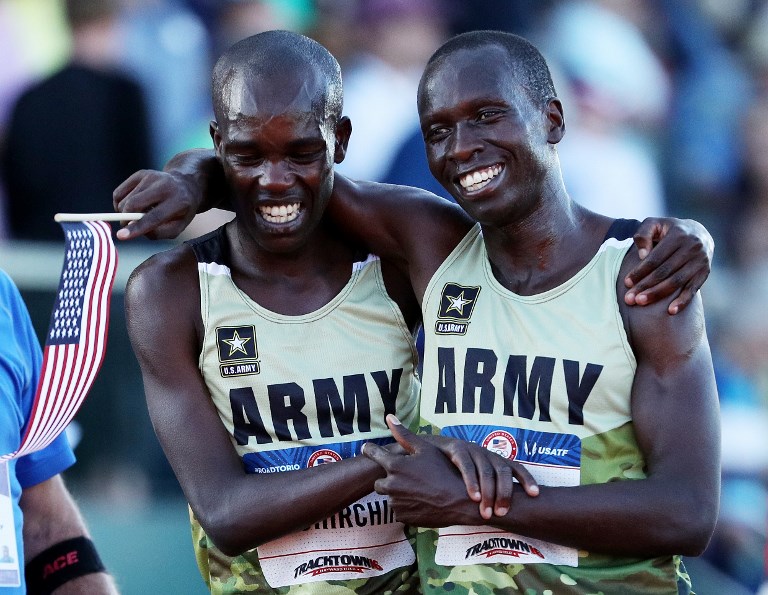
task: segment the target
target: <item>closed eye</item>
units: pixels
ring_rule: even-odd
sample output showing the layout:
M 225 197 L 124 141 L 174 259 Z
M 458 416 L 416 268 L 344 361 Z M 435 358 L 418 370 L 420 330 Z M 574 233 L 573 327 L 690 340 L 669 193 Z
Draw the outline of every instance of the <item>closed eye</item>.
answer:
M 325 152 L 325 148 L 313 150 L 304 151 L 293 153 L 290 157 L 291 160 L 297 163 L 301 164 L 305 164 L 310 163 L 315 161 L 323 156 Z
M 500 115 L 503 114 L 503 110 L 497 109 L 485 109 L 480 111 L 477 115 L 477 121 L 485 121 Z

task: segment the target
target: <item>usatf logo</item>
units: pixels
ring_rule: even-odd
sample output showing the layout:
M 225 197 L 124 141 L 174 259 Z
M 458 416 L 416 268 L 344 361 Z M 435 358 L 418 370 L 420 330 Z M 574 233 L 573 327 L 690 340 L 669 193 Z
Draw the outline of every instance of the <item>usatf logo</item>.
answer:
M 223 377 L 241 376 L 261 373 L 258 358 L 258 351 L 256 343 L 255 326 L 223 327 L 216 328 L 218 355 L 220 364 L 220 372 Z
M 327 573 L 348 573 L 346 572 L 363 573 L 369 571 L 382 571 L 383 569 L 379 562 L 373 559 L 357 555 L 323 555 L 311 559 L 296 567 L 294 571 L 294 579 L 304 575 L 315 576 Z
M 474 309 L 481 288 L 477 286 L 464 286 L 453 283 L 448 283 L 443 287 L 435 329 L 435 333 L 445 335 L 449 334 L 458 335 L 466 334 L 470 318 Z
M 485 448 L 503 457 L 511 460 L 515 460 L 518 450 L 517 442 L 514 437 L 508 432 L 502 430 L 498 430 L 491 433 L 483 440 L 482 445 Z
M 481 556 L 487 558 L 491 558 L 495 556 L 509 556 L 517 558 L 523 555 L 535 555 L 542 559 L 546 558 L 537 548 L 521 540 L 503 537 L 497 538 L 490 538 L 474 545 L 466 550 L 465 559 L 469 559 L 470 557 Z
M 342 457 L 334 451 L 329 449 L 320 449 L 312 454 L 309 459 L 307 465 L 308 468 L 324 464 L 341 461 Z

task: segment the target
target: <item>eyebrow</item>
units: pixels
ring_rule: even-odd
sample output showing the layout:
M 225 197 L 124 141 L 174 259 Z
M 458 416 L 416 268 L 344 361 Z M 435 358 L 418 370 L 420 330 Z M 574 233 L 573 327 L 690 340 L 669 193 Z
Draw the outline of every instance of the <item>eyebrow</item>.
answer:
M 302 137 L 290 141 L 285 145 L 290 149 L 299 148 L 309 146 L 318 146 L 318 147 L 324 143 L 324 139 L 315 137 Z M 258 142 L 249 140 L 232 140 L 227 143 L 229 148 L 239 150 L 257 148 L 261 145 Z

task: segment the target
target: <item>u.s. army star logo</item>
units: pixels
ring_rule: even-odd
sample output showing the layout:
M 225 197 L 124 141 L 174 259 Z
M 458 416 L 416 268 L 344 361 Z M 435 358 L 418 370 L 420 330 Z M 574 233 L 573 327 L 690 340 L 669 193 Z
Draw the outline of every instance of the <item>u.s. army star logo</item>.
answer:
M 436 334 L 450 334 L 463 335 L 467 332 L 468 324 L 478 298 L 481 286 L 464 286 L 454 283 L 446 283 L 442 291 L 435 329 Z
M 230 345 L 229 357 L 233 356 L 236 352 L 240 352 L 244 355 L 247 356 L 248 351 L 244 348 L 246 343 L 251 340 L 251 337 L 240 337 L 237 329 L 235 329 L 233 334 L 232 339 L 223 339 L 223 342 Z
M 239 376 L 260 373 L 254 325 L 247 326 L 227 327 L 220 327 L 216 329 L 218 356 L 221 363 L 220 370 L 222 377 Z

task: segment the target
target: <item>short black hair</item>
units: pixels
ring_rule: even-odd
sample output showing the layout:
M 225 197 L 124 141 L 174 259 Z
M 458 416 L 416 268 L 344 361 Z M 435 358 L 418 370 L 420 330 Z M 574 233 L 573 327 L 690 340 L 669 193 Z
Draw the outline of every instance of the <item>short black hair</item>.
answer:
M 549 68 L 541 52 L 529 41 L 521 36 L 506 32 L 490 30 L 479 30 L 460 34 L 451 38 L 435 51 L 428 61 L 420 81 L 418 94 L 420 99 L 426 81 L 431 75 L 434 69 L 445 61 L 447 57 L 459 50 L 493 46 L 498 47 L 506 51 L 516 75 L 520 77 L 520 81 L 530 94 L 533 100 L 542 104 L 557 96 Z
M 314 40 L 295 32 L 280 30 L 273 30 L 254 35 L 237 42 L 224 52 L 214 66 L 212 76 L 212 95 L 214 111 L 217 118 L 220 117 L 224 90 L 233 77 L 253 74 L 268 80 L 277 80 L 287 72 L 298 72 L 314 70 L 324 82 L 323 88 L 315 90 L 318 96 L 313 97 L 313 108 L 333 117 L 340 117 L 343 105 L 343 92 L 341 70 L 337 61 L 324 46 Z

